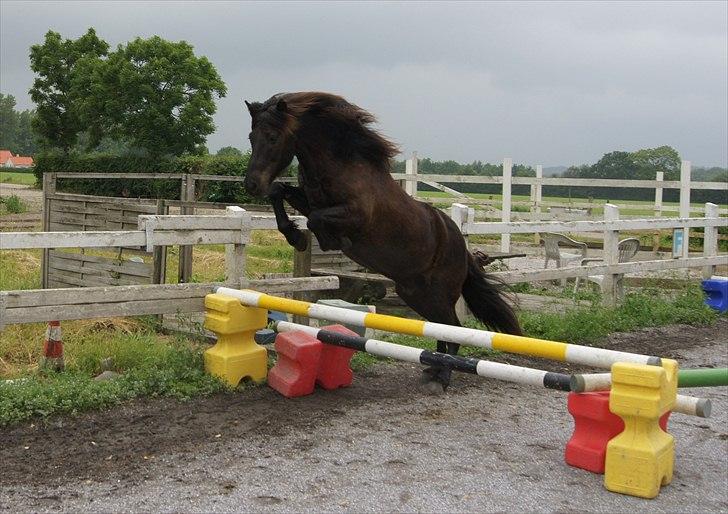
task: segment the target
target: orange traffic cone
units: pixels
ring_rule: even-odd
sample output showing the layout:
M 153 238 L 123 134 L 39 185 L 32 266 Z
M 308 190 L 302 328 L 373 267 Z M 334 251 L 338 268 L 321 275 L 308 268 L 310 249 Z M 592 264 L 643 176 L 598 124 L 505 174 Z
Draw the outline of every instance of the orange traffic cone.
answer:
M 59 321 L 50 321 L 47 328 L 45 338 L 43 350 L 43 355 L 41 363 L 41 368 L 59 371 L 63 371 L 64 367 L 63 346 L 61 329 Z

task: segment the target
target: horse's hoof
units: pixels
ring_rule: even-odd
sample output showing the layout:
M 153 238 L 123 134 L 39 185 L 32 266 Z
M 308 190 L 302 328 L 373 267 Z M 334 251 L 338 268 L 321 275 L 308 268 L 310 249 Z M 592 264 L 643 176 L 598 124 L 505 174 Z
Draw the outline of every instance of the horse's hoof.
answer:
M 443 395 L 446 391 L 446 387 L 441 383 L 435 380 L 431 380 L 431 381 L 423 383 L 421 386 L 423 392 L 428 395 L 435 396 Z
M 421 375 L 420 382 L 423 392 L 430 395 L 439 395 L 444 394 L 448 386 L 449 377 L 446 377 L 447 371 L 440 368 L 429 367 L 423 370 Z
M 297 251 L 301 252 L 306 250 L 308 245 L 307 240 L 303 232 L 299 231 L 292 235 L 290 239 L 287 238 L 287 240 L 291 246 L 293 246 Z

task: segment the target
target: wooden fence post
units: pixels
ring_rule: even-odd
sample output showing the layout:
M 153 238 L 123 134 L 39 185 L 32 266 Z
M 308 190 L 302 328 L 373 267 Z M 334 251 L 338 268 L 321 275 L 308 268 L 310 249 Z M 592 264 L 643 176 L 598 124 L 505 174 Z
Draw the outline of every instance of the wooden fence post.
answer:
M 663 188 L 661 183 L 664 181 L 664 172 L 658 171 L 655 179 L 658 183 L 655 188 L 655 196 L 654 215 L 659 218 L 662 217 L 663 199 Z M 653 254 L 659 252 L 661 231 L 657 230 L 653 235 Z
M 411 175 L 416 178 L 418 171 L 418 164 L 417 153 L 413 152 L 411 159 L 407 159 L 405 163 L 406 167 L 405 172 L 407 175 Z M 417 189 L 418 185 L 416 180 L 405 180 L 405 190 L 407 194 L 413 198 L 417 196 Z
M 512 158 L 508 157 L 503 159 L 502 172 L 502 177 L 503 181 L 502 186 L 502 205 L 501 210 L 502 214 L 501 218 L 502 222 L 507 223 L 511 222 L 511 193 L 512 171 Z M 508 253 L 510 250 L 511 234 L 504 234 L 501 235 L 500 252 Z
M 43 189 L 42 194 L 43 198 L 42 205 L 42 230 L 45 232 L 50 231 L 51 209 L 52 196 L 56 193 L 57 179 L 56 173 L 52 172 L 50 173 L 44 173 L 42 184 Z M 49 283 L 49 267 L 50 249 L 42 249 L 41 262 L 41 288 L 47 288 Z
M 193 245 L 184 245 L 179 247 L 179 258 L 178 283 L 186 283 L 190 282 L 192 275 L 193 249 Z M 195 180 L 190 173 L 186 173 L 183 177 L 181 183 L 180 200 L 183 202 L 195 202 Z M 193 215 L 195 210 L 192 206 L 183 206 L 180 209 L 180 214 L 185 215 Z
M 463 204 L 455 203 L 451 205 L 450 215 L 453 220 L 463 235 L 466 246 L 466 248 L 469 247 L 468 234 L 468 225 L 472 220 L 474 210 Z M 462 322 L 472 315 L 463 297 L 461 295 L 455 305 L 456 314 L 459 320 Z
M 251 218 L 250 214 L 240 207 L 236 206 L 229 206 L 225 208 L 227 215 L 240 219 L 241 224 L 240 231 L 240 241 L 232 244 L 225 245 L 225 282 L 233 288 L 240 289 L 244 288 L 247 282 L 245 274 L 246 264 L 246 246 L 250 241 L 250 224 Z
M 294 250 L 294 262 L 293 277 L 311 277 L 312 246 L 312 233 L 308 230 L 302 230 L 306 239 L 307 245 L 305 250 L 301 252 Z M 309 318 L 304 316 L 294 315 L 293 320 L 294 323 L 309 325 Z M 307 293 L 297 292 L 292 295 L 294 299 L 307 301 L 309 299 Z
M 532 204 L 531 211 L 531 221 L 540 221 L 541 217 L 542 187 L 543 169 L 542 165 L 536 165 L 536 180 L 531 186 L 531 200 Z M 534 242 L 536 245 L 540 244 L 540 235 L 537 231 L 534 235 Z
M 619 231 L 605 228 L 603 235 L 603 256 L 605 264 L 610 265 L 619 263 L 619 248 L 618 250 Z M 605 305 L 614 305 L 621 295 L 621 275 L 606 273 L 602 285 L 602 291 Z M 604 221 L 619 221 L 619 208 L 615 205 L 608 203 L 604 205 Z
M 153 252 L 153 264 L 152 283 L 157 284 L 164 284 L 166 280 L 166 268 L 167 246 L 155 245 Z M 164 215 L 168 213 L 168 207 L 163 199 L 158 199 L 157 202 L 156 215 Z
M 710 227 L 706 226 L 704 229 L 703 250 L 703 257 L 712 257 L 718 255 L 718 226 Z M 705 204 L 705 219 L 715 219 L 719 218 L 719 206 L 709 202 Z M 704 279 L 708 279 L 715 274 L 715 266 L 705 266 L 703 269 L 702 275 Z
M 691 191 L 690 187 L 691 177 L 691 161 L 681 161 L 680 182 L 680 192 L 679 217 L 684 218 L 690 218 L 690 201 Z M 682 258 L 689 258 L 689 228 L 683 228 L 683 237 Z
M 468 245 L 468 208 L 466 205 L 458 203 L 452 203 L 450 211 L 450 216 L 457 226 L 463 235 L 467 247 Z

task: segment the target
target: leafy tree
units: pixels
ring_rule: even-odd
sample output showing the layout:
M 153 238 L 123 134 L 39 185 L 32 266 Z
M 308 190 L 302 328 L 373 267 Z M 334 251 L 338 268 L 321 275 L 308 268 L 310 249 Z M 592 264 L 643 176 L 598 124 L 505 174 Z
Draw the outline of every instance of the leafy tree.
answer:
M 50 31 L 46 33 L 44 43 L 32 46 L 30 52 L 31 68 L 37 75 L 29 92 L 37 107 L 32 125 L 35 132 L 47 146 L 60 148 L 67 153 L 76 143 L 78 136 L 86 128 L 80 117 L 77 100 L 79 91 L 72 90 L 78 70 L 76 65 L 89 59 L 97 59 L 108 52 L 108 44 L 97 37 L 93 28 L 89 28 L 86 34 L 75 40 L 63 40 L 58 32 Z
M 233 156 L 240 157 L 243 155 L 242 151 L 235 147 L 231 146 L 226 146 L 221 148 L 217 152 L 216 156 Z
M 17 114 L 15 110 L 16 101 L 12 95 L 5 95 L 0 93 L 0 148 L 5 149 L 13 149 L 15 146 L 15 139 L 17 127 Z
M 661 146 L 656 148 L 639 150 L 631 154 L 633 160 L 639 169 L 637 178 L 644 179 L 654 179 L 656 171 L 664 171 L 666 180 L 675 180 L 679 178 L 679 174 L 681 163 L 681 159 L 679 153 L 673 148 L 669 146 Z
M 31 123 L 34 116 L 33 112 L 29 110 L 17 111 L 15 109 L 16 102 L 14 96 L 0 93 L 0 148 L 10 150 L 16 154 L 25 155 L 32 155 L 36 153 L 37 149 L 37 143 L 36 138 L 31 128 Z
M 223 97 L 226 93 L 226 86 L 207 58 L 195 56 L 191 45 L 184 41 L 170 42 L 156 36 L 148 39 L 138 38 L 125 46 L 121 45 L 105 59 L 87 59 L 82 64 L 83 71 L 73 85 L 81 99 L 81 111 L 90 129 L 93 143 L 97 143 L 103 134 L 128 141 L 132 146 L 146 149 L 152 155 L 179 155 L 186 152 L 197 154 L 206 152 L 203 147 L 207 135 L 215 131 L 212 116 L 216 110 L 214 96 Z
M 634 179 L 638 178 L 639 167 L 634 161 L 631 153 L 619 151 L 614 151 L 604 155 L 598 162 L 591 166 L 586 178 L 612 179 Z

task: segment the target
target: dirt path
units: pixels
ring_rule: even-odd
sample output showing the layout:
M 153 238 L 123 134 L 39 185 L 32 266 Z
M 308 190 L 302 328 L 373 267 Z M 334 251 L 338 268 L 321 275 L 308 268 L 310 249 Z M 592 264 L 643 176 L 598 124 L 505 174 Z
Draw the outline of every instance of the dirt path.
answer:
M 382 364 L 356 376 L 353 386 L 289 401 L 265 386 L 181 403 L 164 399 L 133 402 L 110 411 L 0 429 L 0 510 L 17 511 L 352 511 L 545 511 L 564 510 L 597 511 L 727 511 L 728 503 L 728 387 L 684 391 L 711 397 L 715 415 L 708 420 L 673 414 L 669 426 L 677 441 L 675 479 L 655 500 L 647 501 L 606 492 L 601 477 L 563 464 L 563 449 L 573 427 L 563 394 L 460 375 L 445 397 L 423 396 L 416 387 L 420 368 L 409 364 Z M 728 319 L 712 327 L 698 328 L 679 326 L 615 335 L 605 345 L 633 351 L 662 348 L 686 367 L 728 365 Z
M 42 201 L 43 195 L 42 190 L 33 188 L 29 185 L 19 184 L 0 183 L 0 197 L 6 197 L 14 195 L 19 197 L 28 207 L 28 212 L 40 212 L 42 208 Z

